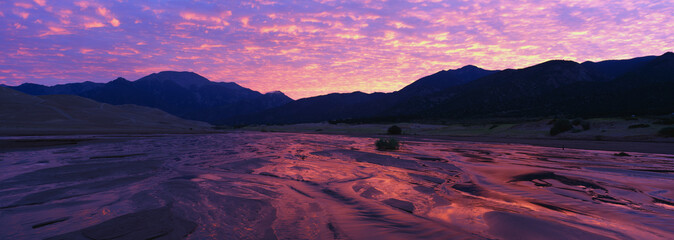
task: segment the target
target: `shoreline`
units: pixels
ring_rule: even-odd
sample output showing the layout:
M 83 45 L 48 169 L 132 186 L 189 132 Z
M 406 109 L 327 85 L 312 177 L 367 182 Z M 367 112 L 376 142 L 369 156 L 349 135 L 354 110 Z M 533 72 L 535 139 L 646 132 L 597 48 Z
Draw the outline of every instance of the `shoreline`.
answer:
M 302 132 L 284 131 L 282 132 L 269 132 L 272 133 L 292 133 L 322 135 L 339 135 L 355 137 L 382 138 L 389 137 L 398 138 L 404 141 L 407 139 L 415 141 L 433 140 L 434 141 L 439 140 L 465 142 L 494 143 L 501 144 L 518 144 L 545 147 L 563 148 L 587 150 L 611 151 L 616 153 L 625 152 L 635 152 L 674 155 L 674 139 L 671 141 L 656 141 L 650 140 L 640 141 L 613 139 L 599 140 L 577 139 L 554 139 L 532 138 L 503 137 L 493 136 L 461 136 L 439 135 L 398 135 L 376 134 L 341 133 L 319 132 Z M 244 132 L 260 132 L 262 131 L 244 130 Z
M 354 125 L 318 123 L 275 126 L 273 125 L 253 126 L 243 130 L 248 131 L 275 132 L 285 132 L 315 134 L 336 134 L 359 137 L 390 137 L 419 140 L 428 139 L 455 141 L 513 144 L 522 144 L 536 146 L 593 150 L 612 151 L 617 153 L 624 152 L 638 152 L 647 153 L 674 154 L 674 137 L 667 137 L 659 136 L 659 131 L 669 125 L 656 124 L 655 119 L 645 118 L 637 120 L 631 120 L 608 118 L 586 119 L 591 125 L 591 129 L 581 129 L 577 126 L 570 130 L 554 136 L 549 135 L 551 125 L 548 119 L 532 122 L 501 124 L 476 124 L 468 125 L 462 124 L 440 125 L 409 123 L 383 124 L 358 124 Z M 392 124 L 402 128 L 403 135 L 387 135 L 386 131 Z M 645 127 L 634 128 L 640 124 Z
M 599 140 L 577 139 L 552 139 L 485 136 L 461 136 L 439 135 L 400 135 L 343 133 L 288 131 L 279 132 L 275 131 L 267 133 L 287 133 L 321 135 L 341 135 L 345 136 L 374 138 L 391 137 L 398 138 L 402 140 L 423 141 L 448 141 L 506 144 L 519 144 L 546 147 L 589 150 L 612 151 L 617 153 L 622 152 L 632 152 L 674 155 L 674 141 L 655 141 L 651 140 L 641 141 L 613 139 Z M 198 132 L 184 133 L 169 132 L 161 133 L 119 133 L 87 134 L 75 133 L 59 135 L 24 135 L 4 136 L 8 139 L 0 139 L 0 152 L 17 151 L 26 151 L 70 145 L 77 145 L 89 143 L 114 140 L 119 141 L 140 136 L 142 137 L 162 135 L 223 134 L 242 132 L 266 133 L 261 131 L 249 130 L 240 130 L 238 131 Z M 81 136 L 81 139 L 74 136 Z

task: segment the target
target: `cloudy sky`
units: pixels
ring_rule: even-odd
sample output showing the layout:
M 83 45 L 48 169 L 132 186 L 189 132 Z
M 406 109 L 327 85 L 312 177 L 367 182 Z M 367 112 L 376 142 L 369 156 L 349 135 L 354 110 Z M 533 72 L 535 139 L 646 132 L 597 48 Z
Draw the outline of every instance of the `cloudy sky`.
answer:
M 119 76 L 134 80 L 151 73 L 165 70 L 194 71 L 214 81 L 236 82 L 245 87 L 262 92 L 281 90 L 294 99 L 333 92 L 374 91 L 395 91 L 421 77 L 445 69 L 453 69 L 470 64 L 489 69 L 520 68 L 551 59 L 565 59 L 578 61 L 627 58 L 648 55 L 660 55 L 674 48 L 674 0 L 651 1 L 547 0 L 512 1 L 487 0 L 467 1 L 417 0 L 374 0 L 352 1 L 328 0 L 262 0 L 244 1 L 172 0 L 168 1 L 106 0 L 67 1 L 63 0 L 0 0 L 0 83 L 11 85 L 29 82 L 51 85 L 61 83 L 86 81 L 107 82 Z

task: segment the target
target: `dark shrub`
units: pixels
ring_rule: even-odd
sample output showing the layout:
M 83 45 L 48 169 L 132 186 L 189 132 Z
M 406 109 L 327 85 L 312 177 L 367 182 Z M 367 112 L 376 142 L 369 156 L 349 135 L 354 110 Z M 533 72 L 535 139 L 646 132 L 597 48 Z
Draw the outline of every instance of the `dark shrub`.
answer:
M 628 126 L 628 129 L 641 128 L 646 128 L 651 126 L 648 124 L 635 124 L 633 125 Z
M 667 128 L 662 128 L 658 133 L 659 136 L 668 137 L 674 137 L 674 127 L 665 127 Z
M 582 121 L 581 124 L 583 130 L 589 130 L 590 128 L 590 123 L 586 121 Z
M 667 125 L 674 125 L 674 118 L 664 118 L 666 119 L 661 119 L 654 122 L 654 124 Z
M 554 123 L 552 128 L 550 130 L 550 135 L 553 136 L 560 134 L 560 133 L 568 131 L 572 129 L 574 127 L 568 119 L 556 119 Z
M 398 140 L 394 138 L 379 138 L 375 143 L 376 149 L 379 150 L 397 150 L 400 148 L 400 144 Z
M 573 126 L 577 126 L 581 124 L 583 122 L 581 118 L 577 118 L 571 121 L 571 122 Z
M 615 153 L 614 156 L 622 156 L 620 157 L 625 156 L 630 156 L 630 155 L 624 152 L 619 152 L 621 153 Z
M 402 129 L 399 127 L 395 125 L 394 125 L 390 127 L 389 127 L 387 131 L 388 134 L 391 135 L 398 135 L 402 134 Z

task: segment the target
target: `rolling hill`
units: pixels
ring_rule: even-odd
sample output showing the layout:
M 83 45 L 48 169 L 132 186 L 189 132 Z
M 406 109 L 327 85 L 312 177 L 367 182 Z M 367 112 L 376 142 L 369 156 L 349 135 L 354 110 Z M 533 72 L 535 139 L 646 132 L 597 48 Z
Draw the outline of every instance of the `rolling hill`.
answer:
M 24 135 L 65 134 L 123 133 L 179 133 L 209 130 L 211 125 L 201 122 L 185 120 L 156 109 L 134 105 L 113 105 L 97 102 L 90 99 L 72 95 L 56 95 L 32 96 L 4 87 L 0 87 L 0 135 Z

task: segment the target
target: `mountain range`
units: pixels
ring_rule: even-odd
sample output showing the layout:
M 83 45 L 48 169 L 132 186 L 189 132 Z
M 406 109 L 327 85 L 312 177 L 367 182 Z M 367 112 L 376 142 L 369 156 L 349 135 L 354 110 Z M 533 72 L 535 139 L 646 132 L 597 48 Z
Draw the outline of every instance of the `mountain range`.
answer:
M 59 94 L 73 94 L 112 104 L 134 104 L 157 108 L 183 118 L 204 121 L 214 124 L 243 125 L 248 124 L 287 124 L 328 121 L 345 122 L 418 121 L 445 119 L 474 119 L 552 117 L 589 117 L 622 116 L 650 114 L 669 114 L 674 112 L 674 53 L 669 52 L 659 56 L 649 56 L 630 59 L 579 63 L 571 61 L 553 60 L 521 69 L 487 70 L 470 65 L 454 70 L 444 70 L 422 78 L 397 91 L 389 93 L 336 93 L 294 100 L 279 92 L 263 94 L 232 83 L 212 82 L 194 73 L 186 72 L 163 72 L 152 74 L 132 82 L 121 78 L 104 84 L 88 82 L 59 85 L 50 87 L 27 83 L 12 88 L 32 95 Z
M 195 73 L 188 72 L 163 71 L 165 72 L 154 73 L 134 81 L 130 81 L 120 77 L 107 83 L 98 83 L 88 82 L 63 84 L 50 87 L 36 84 L 27 83 L 11 88 L 32 95 L 70 94 L 88 98 L 98 101 L 115 105 L 126 104 L 133 104 L 160 109 L 179 117 L 186 119 L 208 122 L 214 124 L 222 124 L 223 120 L 238 114 L 247 114 L 279 106 L 292 101 L 289 97 L 280 92 L 272 92 L 264 94 L 242 87 L 235 83 L 213 82 Z
M 227 120 L 229 124 L 287 124 L 356 119 L 373 118 L 390 114 L 390 108 L 417 99 L 432 95 L 444 89 L 465 84 L 479 78 L 493 74 L 498 71 L 485 70 L 474 66 L 469 65 L 455 70 L 444 70 L 422 78 L 414 82 L 400 90 L 392 93 L 377 93 L 367 94 L 362 92 L 344 93 L 335 93 L 297 100 L 281 106 L 253 114 L 242 115 Z
M 508 69 L 463 85 L 449 88 L 404 106 L 395 106 L 406 113 L 424 118 L 446 118 L 450 119 L 467 118 L 524 117 L 558 116 L 565 117 L 599 117 L 653 114 L 668 114 L 674 112 L 674 54 L 670 52 L 658 57 L 645 57 L 626 60 L 614 60 L 595 63 L 591 62 L 579 63 L 569 61 L 553 60 L 529 67 L 515 70 Z M 436 99 L 438 103 L 428 103 L 427 99 Z
M 572 61 L 554 60 L 521 69 L 508 69 L 500 71 L 485 70 L 470 65 L 459 69 L 439 72 L 421 79 L 396 92 L 367 94 L 359 92 L 344 94 L 332 94 L 302 99 L 254 114 L 242 116 L 230 120 L 232 124 L 260 123 L 285 124 L 324 121 L 361 123 L 365 122 L 447 120 L 546 117 L 582 117 L 627 116 L 635 114 L 668 114 L 674 112 L 674 54 L 669 52 L 660 56 L 646 56 L 632 59 L 577 63 Z

